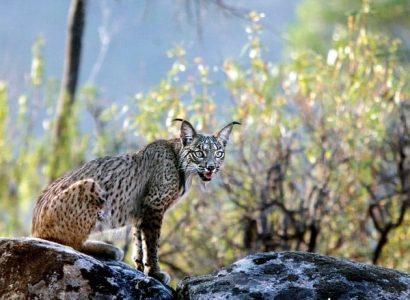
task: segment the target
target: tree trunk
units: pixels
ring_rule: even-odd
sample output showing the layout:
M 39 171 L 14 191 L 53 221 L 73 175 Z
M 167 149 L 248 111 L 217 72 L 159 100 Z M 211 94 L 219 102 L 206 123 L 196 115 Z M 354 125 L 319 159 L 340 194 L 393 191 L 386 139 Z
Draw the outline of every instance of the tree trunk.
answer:
M 57 112 L 53 130 L 53 149 L 50 168 L 49 179 L 54 180 L 62 171 L 62 161 L 67 160 L 66 152 L 70 150 L 66 147 L 73 147 L 66 142 L 69 137 L 68 129 L 69 125 L 69 121 L 72 116 L 79 73 L 81 57 L 83 31 L 84 31 L 86 7 L 87 0 L 72 0 L 68 20 L 68 31 L 67 33 L 65 59 L 62 82 L 58 103 Z
M 376 247 L 373 253 L 372 262 L 375 265 L 379 264 L 378 263 L 378 261 L 382 253 L 382 251 L 385 245 L 387 244 L 388 240 L 388 234 L 390 230 L 386 230 L 382 232 L 380 232 L 380 237 Z
M 318 225 L 313 221 L 312 222 L 309 227 L 310 231 L 310 235 L 308 244 L 308 248 L 307 251 L 310 252 L 315 252 L 316 248 L 317 240 L 319 236 L 320 232 L 320 229 Z

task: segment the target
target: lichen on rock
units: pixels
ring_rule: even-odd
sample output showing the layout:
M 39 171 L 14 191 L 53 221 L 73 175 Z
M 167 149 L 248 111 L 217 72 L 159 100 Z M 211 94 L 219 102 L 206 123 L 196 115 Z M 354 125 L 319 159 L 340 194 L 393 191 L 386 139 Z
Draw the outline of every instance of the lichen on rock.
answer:
M 410 299 L 410 275 L 399 271 L 351 262 L 347 260 L 310 253 L 294 252 L 282 252 L 278 253 L 262 253 L 251 255 L 213 273 L 209 275 L 187 278 L 179 283 L 177 290 L 178 296 L 182 299 L 295 299 Z
M 175 292 L 155 279 L 151 278 L 121 262 L 109 261 L 101 261 L 76 251 L 71 248 L 56 243 L 34 238 L 6 239 L 2 238 L 0 242 L 0 269 L 2 273 L 0 277 L 0 299 L 7 299 L 11 298 L 24 299 L 93 299 L 97 298 L 108 299 L 175 299 Z

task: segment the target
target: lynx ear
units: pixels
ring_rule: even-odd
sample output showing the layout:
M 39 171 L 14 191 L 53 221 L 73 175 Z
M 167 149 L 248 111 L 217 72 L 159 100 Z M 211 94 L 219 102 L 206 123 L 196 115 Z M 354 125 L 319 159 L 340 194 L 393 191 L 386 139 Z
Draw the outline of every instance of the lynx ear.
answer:
M 229 137 L 233 127 L 233 125 L 241 125 L 241 123 L 234 121 L 233 121 L 221 129 L 216 135 L 217 140 L 225 147 L 229 139 Z
M 179 118 L 173 120 L 176 121 L 180 121 L 182 122 L 180 132 L 180 136 L 183 146 L 185 146 L 189 145 L 197 134 L 195 130 L 191 124 L 187 121 L 182 119 L 177 119 Z

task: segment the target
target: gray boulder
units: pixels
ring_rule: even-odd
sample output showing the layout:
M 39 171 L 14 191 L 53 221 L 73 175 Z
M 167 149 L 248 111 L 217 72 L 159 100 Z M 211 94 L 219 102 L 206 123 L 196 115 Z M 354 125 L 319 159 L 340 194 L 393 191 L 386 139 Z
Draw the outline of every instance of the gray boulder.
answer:
M 221 269 L 209 275 L 187 278 L 180 282 L 177 289 L 178 297 L 182 299 L 275 299 L 281 300 L 314 299 L 398 299 L 410 299 L 410 275 L 399 271 L 368 265 L 351 262 L 347 260 L 309 253 L 293 252 L 282 252 L 280 253 L 261 253 L 248 256 L 227 267 Z
M 76 251 L 69 247 L 35 238 L 0 239 L 0 299 L 153 299 L 247 299 L 333 299 L 410 299 L 410 275 L 399 271 L 351 262 L 346 260 L 309 253 L 294 252 L 264 253 L 251 255 L 209 275 L 187 278 L 180 282 L 176 293 L 168 287 L 121 262 L 102 261 Z
M 6 239 L 2 238 L 0 242 L 0 299 L 171 299 L 175 298 L 175 292 L 168 287 L 121 262 L 107 261 L 101 261 L 87 255 L 78 252 L 69 247 L 35 238 Z

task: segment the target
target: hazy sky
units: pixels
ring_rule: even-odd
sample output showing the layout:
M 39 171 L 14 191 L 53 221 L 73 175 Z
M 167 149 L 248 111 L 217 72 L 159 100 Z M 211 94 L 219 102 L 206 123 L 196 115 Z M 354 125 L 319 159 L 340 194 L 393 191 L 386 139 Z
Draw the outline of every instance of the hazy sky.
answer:
M 239 57 L 242 48 L 246 41 L 245 28 L 248 22 L 239 18 L 226 16 L 211 5 L 202 11 L 202 37 L 198 36 L 198 28 L 195 24 L 195 19 L 190 21 L 184 10 L 183 0 L 176 1 L 166 0 L 90 0 L 87 16 L 80 80 L 81 85 L 89 78 L 101 46 L 98 32 L 103 24 L 110 34 L 111 39 L 105 59 L 95 79 L 95 83 L 110 102 L 123 100 L 137 92 L 147 90 L 158 82 L 165 74 L 173 61 L 166 56 L 166 51 L 176 45 L 180 44 L 186 46 L 188 58 L 202 57 L 207 65 L 220 65 L 225 57 Z M 10 97 L 18 97 L 29 83 L 29 78 L 31 59 L 31 47 L 37 36 L 42 36 L 45 40 L 44 56 L 46 63 L 46 76 L 60 79 L 62 72 L 64 48 L 69 1 L 43 0 L 1 0 L 0 5 L 2 16 L 0 23 L 0 80 L 7 82 L 10 88 Z M 263 36 L 263 42 L 272 50 L 267 55 L 273 60 L 280 60 L 283 41 L 283 34 L 294 17 L 297 0 L 238 0 L 226 2 L 241 8 L 255 9 L 266 14 L 264 22 L 267 28 Z

